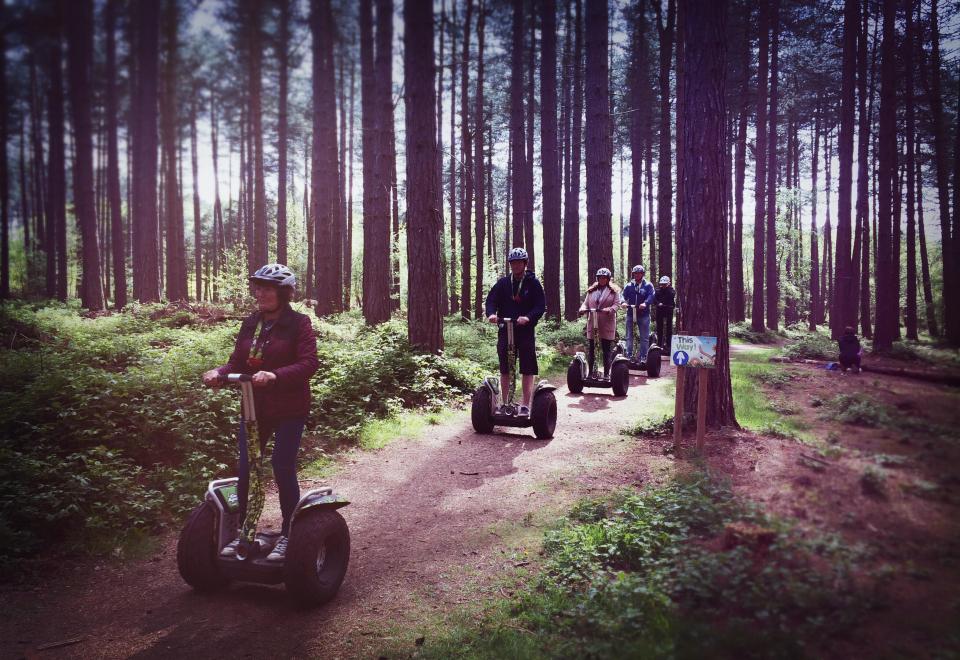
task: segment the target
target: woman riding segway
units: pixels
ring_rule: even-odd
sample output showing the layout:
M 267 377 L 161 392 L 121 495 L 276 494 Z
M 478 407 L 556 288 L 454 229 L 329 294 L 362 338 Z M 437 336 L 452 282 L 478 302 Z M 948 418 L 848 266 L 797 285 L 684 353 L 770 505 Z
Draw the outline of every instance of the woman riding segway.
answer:
M 292 311 L 290 304 L 296 284 L 295 275 L 283 264 L 267 264 L 248 278 L 258 309 L 243 321 L 231 356 L 227 364 L 204 373 L 203 380 L 207 386 L 219 386 L 228 373 L 250 375 L 254 388 L 254 397 L 257 413 L 256 438 L 248 438 L 246 426 L 242 424 L 239 436 L 240 451 L 238 495 L 242 525 L 236 540 L 225 547 L 221 554 L 227 556 L 256 552 L 256 527 L 264 504 L 263 453 L 272 435 L 275 439 L 271 461 L 278 490 L 283 519 L 281 535 L 266 560 L 283 562 L 287 548 L 292 516 L 300 498 L 296 459 L 310 406 L 309 380 L 318 368 L 316 341 L 309 316 Z
M 619 300 L 620 288 L 611 282 L 612 272 L 606 268 L 600 268 L 596 274 L 596 281 L 588 288 L 586 296 L 579 310 L 579 315 L 585 315 L 594 310 L 598 313 L 597 320 L 597 329 L 600 339 L 603 356 L 603 378 L 609 378 L 611 356 L 616 336 L 616 318 L 619 307 Z M 589 373 L 595 375 L 595 358 L 593 330 L 592 324 L 588 323 L 587 328 Z

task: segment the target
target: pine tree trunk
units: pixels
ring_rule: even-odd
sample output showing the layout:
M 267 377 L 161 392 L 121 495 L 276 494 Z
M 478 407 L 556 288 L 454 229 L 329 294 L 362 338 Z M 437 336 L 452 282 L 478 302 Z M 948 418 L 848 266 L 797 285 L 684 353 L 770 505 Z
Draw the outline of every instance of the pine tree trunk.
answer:
M 878 181 L 878 221 L 876 274 L 877 278 L 877 319 L 873 346 L 875 351 L 883 351 L 892 348 L 899 299 L 894 297 L 893 224 L 892 210 L 894 193 L 897 189 L 896 90 L 896 0 L 883 0 L 883 39 L 881 47 L 881 80 L 879 124 Z
M 525 120 L 526 159 L 523 174 L 525 205 L 528 211 L 524 218 L 524 242 L 529 258 L 527 268 L 536 272 L 536 255 L 534 243 L 533 213 L 534 207 L 534 141 L 535 76 L 537 0 L 529 0 L 529 41 L 526 45 L 525 54 L 527 58 L 526 97 Z
M 288 90 L 289 68 L 288 62 L 290 34 L 290 0 L 280 0 L 279 5 L 278 30 L 276 43 L 278 75 L 277 155 L 277 210 L 276 214 L 277 230 L 277 261 L 284 264 L 288 262 L 287 195 L 287 174 Z
M 736 426 L 729 369 L 728 325 L 726 301 L 726 169 L 726 106 L 725 85 L 727 0 L 703 3 L 692 0 L 681 0 L 679 9 L 682 29 L 682 94 L 678 103 L 678 115 L 684 117 L 678 154 L 684 163 L 681 189 L 685 198 L 680 204 L 681 214 L 677 228 L 678 297 L 685 303 L 684 324 L 689 332 L 704 333 L 717 337 L 716 368 L 711 370 L 706 424 L 710 427 Z M 696 403 L 697 385 L 691 377 L 684 393 L 687 408 L 693 410 Z M 698 378 L 706 378 L 708 370 L 700 369 Z
M 408 311 L 408 337 L 411 345 L 426 352 L 437 353 L 443 349 L 443 313 L 440 305 L 443 280 L 440 243 L 435 238 L 442 232 L 443 222 L 435 203 L 440 182 L 436 180 L 436 118 L 433 111 L 435 104 L 432 0 L 404 0 L 404 60 L 407 180 L 408 184 L 407 218 L 408 281 L 419 283 L 409 288 Z
M 463 194 L 461 199 L 460 220 L 460 270 L 461 274 L 460 289 L 460 315 L 469 320 L 472 307 L 471 283 L 472 277 L 471 257 L 472 237 L 471 213 L 473 204 L 474 185 L 472 141 L 470 123 L 469 100 L 470 43 L 471 25 L 473 13 L 473 0 L 466 0 L 466 13 L 464 21 L 464 36 L 462 48 L 460 91 L 461 114 L 460 167 Z
M 630 265 L 641 264 L 643 260 L 643 200 L 642 193 L 644 154 L 644 126 L 649 108 L 647 95 L 648 83 L 646 76 L 649 64 L 648 58 L 646 17 L 641 4 L 638 8 L 633 19 L 631 46 L 631 67 L 628 79 L 630 99 L 632 110 L 629 121 L 629 130 L 631 161 L 631 198 L 629 222 L 629 244 L 627 261 Z
M 457 286 L 457 266 L 458 262 L 457 253 L 457 203 L 456 130 L 456 85 L 458 68 L 457 47 L 457 0 L 452 0 L 451 60 L 450 71 L 450 80 L 451 108 L 449 129 L 450 133 L 449 162 L 450 238 L 449 251 L 449 313 L 455 313 L 459 308 L 459 290 Z
M 770 91 L 768 149 L 769 153 L 766 191 L 767 195 L 766 210 L 765 286 L 766 294 L 765 306 L 767 327 L 774 332 L 779 330 L 779 291 L 777 219 L 778 213 L 777 197 L 778 153 L 779 49 L 780 22 L 779 15 L 779 0 L 771 0 L 771 24 L 772 33 L 770 49 Z
M 347 170 L 346 235 L 344 245 L 344 265 L 345 309 L 349 310 L 352 306 L 353 276 L 353 216 L 354 138 L 355 94 L 355 74 L 356 68 L 354 63 L 351 59 L 350 68 L 350 87 L 348 117 L 347 160 Z
M 336 32 L 330 0 L 311 0 L 310 26 L 313 38 L 313 169 L 311 214 L 314 223 L 316 295 L 317 304 L 314 312 L 321 317 L 342 310 L 342 235 L 340 221 L 341 208 L 340 199 L 334 47 Z
M 588 276 L 592 276 L 601 267 L 611 268 L 613 264 L 611 198 L 612 160 L 612 137 L 610 133 L 610 114 L 608 90 L 608 11 L 606 0 L 587 0 L 585 21 L 586 37 L 586 117 L 587 229 L 587 258 Z
M 116 81 L 116 43 L 115 38 L 117 14 L 119 8 L 117 0 L 108 0 L 105 7 L 105 48 L 106 52 L 104 108 L 107 137 L 107 161 L 106 184 L 111 232 L 112 264 L 114 279 L 114 305 L 117 310 L 122 310 L 127 304 L 126 272 L 121 207 L 117 119 L 117 99 L 120 93 Z
M 939 326 L 937 322 L 931 284 L 929 263 L 925 233 L 923 211 L 923 192 L 920 151 L 920 142 L 918 139 L 915 146 L 916 176 L 916 199 L 918 234 L 918 238 L 920 246 L 921 274 L 921 280 L 924 297 L 925 315 L 928 333 L 933 337 L 939 337 Z
M 659 275 L 672 276 L 672 199 L 671 150 L 670 73 L 676 15 L 676 0 L 667 0 L 667 14 L 665 23 L 662 14 L 661 0 L 651 0 L 655 11 L 660 44 L 659 61 L 660 128 L 657 194 L 657 238 L 659 245 L 657 264 Z
M 80 232 L 82 277 L 81 286 L 81 305 L 91 310 L 100 310 L 105 308 L 102 286 L 100 254 L 98 239 L 93 173 L 92 96 L 93 35 L 94 31 L 93 0 L 76 0 L 67 5 L 68 9 L 65 19 L 69 47 L 68 60 L 70 102 L 75 151 L 74 172 L 74 206 Z M 6 222 L 6 173 L 5 168 L 0 174 L 0 194 L 3 198 L 4 225 Z M 5 128 L 2 142 L 6 144 Z
M 138 3 L 133 6 L 134 36 L 136 44 L 136 91 L 132 100 L 133 138 L 133 198 L 132 229 L 135 244 L 133 264 L 134 296 L 142 303 L 160 301 L 159 264 L 159 241 L 157 216 L 158 198 L 157 137 L 158 109 L 159 11 L 158 3 Z
M 202 237 L 201 228 L 200 201 L 198 175 L 197 114 L 197 98 L 199 94 L 199 89 L 195 87 L 195 95 L 191 102 L 191 122 L 190 131 L 192 184 L 193 188 L 194 250 L 195 292 L 197 302 L 203 299 L 203 295 Z
M 0 161 L 0 300 L 7 300 L 10 296 L 10 286 L 9 193 L 7 159 L 5 151 Z M 4 30 L 0 32 L 0 143 L 6 148 L 8 141 L 7 129 L 9 120 L 7 101 L 6 54 L 6 9 L 0 2 L 0 25 L 4 25 Z M 24 213 L 24 227 L 28 227 L 28 221 Z M 21 186 L 21 197 L 24 192 Z
M 486 230 L 486 197 L 484 161 L 484 139 L 486 118 L 484 114 L 484 86 L 485 64 L 484 60 L 486 8 L 484 1 L 480 0 L 478 11 L 478 40 L 477 73 L 474 120 L 474 145 L 475 157 L 473 170 L 475 183 L 475 249 L 476 269 L 474 295 L 474 318 L 483 318 L 484 284 L 484 246 Z M 559 237 L 558 235 L 557 259 L 559 262 Z M 559 224 L 559 208 L 556 220 Z
M 744 46 L 742 64 L 743 85 L 741 91 L 741 106 L 739 112 L 737 137 L 735 153 L 734 198 L 734 222 L 733 245 L 730 251 L 731 255 L 730 272 L 731 281 L 730 288 L 730 299 L 731 303 L 730 320 L 734 322 L 741 322 L 746 320 L 743 251 L 743 208 L 746 167 L 747 133 L 749 114 L 749 83 L 750 79 L 749 64 L 750 49 Z
M 855 324 L 857 308 L 857 283 L 853 278 L 853 265 L 851 259 L 851 196 L 853 149 L 853 137 L 855 126 L 855 81 L 857 38 L 860 27 L 859 0 L 845 0 L 843 32 L 843 54 L 841 95 L 840 128 L 837 150 L 839 163 L 838 186 L 838 212 L 834 266 L 835 272 L 832 296 L 830 324 L 833 338 L 839 338 L 844 328 Z
M 174 0 L 166 0 L 163 11 L 162 24 L 164 43 L 163 91 L 161 101 L 161 128 L 163 149 L 165 154 L 164 191 L 164 215 L 166 230 L 166 298 L 171 301 L 186 300 L 188 296 L 183 231 L 179 210 L 182 206 L 177 181 L 177 137 L 178 115 L 177 85 L 178 65 L 178 3 Z
M 580 303 L 579 239 L 580 221 L 579 211 L 580 197 L 582 138 L 583 92 L 583 41 L 582 0 L 575 0 L 573 74 L 572 91 L 570 176 L 564 203 L 563 254 L 564 312 L 566 320 L 571 321 L 576 319 Z
M 64 142 L 64 99 L 63 95 L 61 29 L 59 23 L 49 45 L 48 82 L 49 88 L 47 122 L 49 135 L 48 140 L 48 216 L 47 291 L 49 296 L 55 296 L 63 302 L 67 299 L 66 207 L 66 179 L 65 166 L 66 158 Z
M 818 90 L 812 140 L 811 165 L 811 227 L 810 250 L 810 288 L 809 329 L 814 332 L 822 321 L 822 293 L 820 277 L 820 263 L 817 220 L 818 202 L 819 148 L 823 108 L 822 90 Z
M 936 179 L 939 203 L 939 213 L 942 247 L 944 324 L 944 335 L 952 346 L 960 345 L 960 306 L 955 299 L 958 292 L 956 274 L 958 269 L 950 221 L 950 207 L 947 118 L 944 113 L 941 78 L 941 64 L 938 7 L 938 0 L 932 0 L 930 14 L 930 29 L 931 51 L 927 65 L 924 69 L 924 79 L 932 124 Z
M 510 148 L 512 176 L 510 177 L 512 192 L 512 244 L 517 247 L 524 246 L 524 228 L 527 222 L 527 216 L 533 211 L 527 205 L 525 174 L 527 169 L 526 156 L 526 127 L 524 103 L 524 0 L 512 0 L 513 15 L 512 22 L 511 80 L 510 87 Z
M 767 128 L 768 60 L 769 36 L 769 0 L 760 0 L 757 109 L 756 115 L 755 178 L 755 198 L 753 276 L 753 285 L 751 319 L 751 329 L 755 332 L 762 332 L 766 331 L 764 286 L 765 280 L 765 255 L 766 243 L 765 236 L 766 214 L 767 155 Z
M 861 332 L 866 337 L 872 337 L 870 302 L 870 254 L 867 248 L 869 244 L 869 196 L 868 189 L 869 176 L 870 113 L 867 108 L 868 99 L 872 94 L 872 83 L 869 95 L 867 88 L 868 39 L 869 31 L 869 2 L 864 2 L 858 39 L 857 86 L 859 119 L 858 134 L 858 169 L 857 182 L 856 225 L 860 239 L 857 243 L 860 251 L 859 278 L 859 297 Z
M 380 162 L 381 144 L 385 133 L 382 116 L 382 104 L 379 99 L 381 83 L 378 78 L 375 62 L 372 10 L 372 0 L 360 0 L 361 83 L 361 139 L 363 158 L 363 316 L 369 325 L 381 323 L 390 318 L 390 214 L 384 170 Z M 390 29 L 385 25 L 380 29 Z
M 558 321 L 561 317 L 560 294 L 561 220 L 561 177 L 557 135 L 556 42 L 556 0 L 544 0 L 541 4 L 542 35 L 541 52 L 541 140 L 543 227 L 543 282 L 546 298 L 547 316 Z

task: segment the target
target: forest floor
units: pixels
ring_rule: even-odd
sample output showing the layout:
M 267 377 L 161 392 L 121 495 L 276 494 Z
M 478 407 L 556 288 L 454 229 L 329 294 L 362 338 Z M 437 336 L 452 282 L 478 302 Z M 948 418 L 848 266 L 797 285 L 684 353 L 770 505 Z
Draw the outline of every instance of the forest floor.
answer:
M 519 584 L 538 573 L 543 535 L 579 498 L 600 496 L 622 488 L 644 489 L 663 484 L 692 465 L 674 458 L 669 436 L 629 436 L 622 431 L 672 413 L 674 370 L 665 364 L 662 379 L 633 378 L 627 398 L 593 390 L 579 396 L 558 388 L 559 419 L 555 438 L 539 442 L 528 430 L 476 435 L 465 412 L 456 412 L 412 438 L 400 438 L 375 451 L 352 450 L 338 457 L 328 479 L 301 479 L 303 489 L 329 482 L 353 503 L 342 511 L 351 531 L 352 551 L 348 573 L 336 600 L 315 611 L 297 610 L 281 587 L 238 585 L 215 595 L 195 594 L 180 578 L 175 564 L 176 534 L 162 536 L 147 557 L 135 560 L 79 560 L 47 566 L 45 576 L 0 589 L 7 614 L 0 619 L 0 657 L 351 657 L 409 657 L 454 626 L 481 619 L 491 601 L 510 598 Z M 837 374 L 809 364 L 769 364 L 773 348 L 735 347 L 733 361 L 746 371 L 763 403 L 747 403 L 782 420 L 774 431 L 723 430 L 709 435 L 702 467 L 727 479 L 736 493 L 802 528 L 836 533 L 846 543 L 869 549 L 857 570 L 877 599 L 858 625 L 838 638 L 815 641 L 818 656 L 925 655 L 958 649 L 953 625 L 960 615 L 960 437 L 960 390 L 890 376 Z M 269 493 L 264 519 L 268 527 L 280 522 L 276 493 Z

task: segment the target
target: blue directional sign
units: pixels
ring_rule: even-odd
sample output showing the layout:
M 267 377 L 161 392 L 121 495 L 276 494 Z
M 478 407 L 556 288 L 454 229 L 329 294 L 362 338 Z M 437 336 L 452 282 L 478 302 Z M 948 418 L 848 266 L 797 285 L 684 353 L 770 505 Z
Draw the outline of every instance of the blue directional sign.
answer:
M 674 365 L 679 366 L 685 366 L 689 360 L 689 356 L 687 352 L 680 350 L 673 353 L 672 360 Z

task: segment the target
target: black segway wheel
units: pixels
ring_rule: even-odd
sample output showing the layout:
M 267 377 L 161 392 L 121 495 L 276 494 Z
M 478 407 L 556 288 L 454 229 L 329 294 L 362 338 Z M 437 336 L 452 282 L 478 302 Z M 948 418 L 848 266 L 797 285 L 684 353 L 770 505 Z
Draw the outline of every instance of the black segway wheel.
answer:
M 578 360 L 573 360 L 568 368 L 567 375 L 567 385 L 570 392 L 578 394 L 582 393 L 584 385 L 583 382 L 580 364 Z
M 549 439 L 553 437 L 557 420 L 557 405 L 555 396 L 552 391 L 541 391 L 535 395 L 531 412 L 531 419 L 534 432 L 538 439 Z
M 488 387 L 482 386 L 475 391 L 472 398 L 471 417 L 472 424 L 476 432 L 485 434 L 493 432 L 494 424 L 491 415 L 491 393 Z
M 347 524 L 338 512 L 327 510 L 302 512 L 297 518 L 291 531 L 284 569 L 286 588 L 302 605 L 312 607 L 321 605 L 332 599 L 337 593 L 346 573 L 350 551 L 350 538 Z
M 615 396 L 626 396 L 629 389 L 629 364 L 624 361 L 619 361 L 613 365 L 611 372 L 611 381 L 613 392 Z
M 661 349 L 658 347 L 652 347 L 648 354 L 646 363 L 647 369 L 647 376 L 651 378 L 657 378 L 660 376 L 661 366 Z
M 225 587 L 230 580 L 221 574 L 217 565 L 217 556 L 218 550 L 215 540 L 216 536 L 217 518 L 215 508 L 210 502 L 203 501 L 190 515 L 180 535 L 177 546 L 177 559 L 178 569 L 185 582 L 198 591 L 212 591 Z

